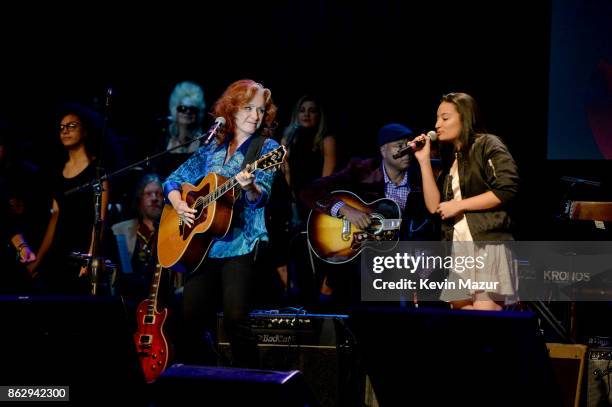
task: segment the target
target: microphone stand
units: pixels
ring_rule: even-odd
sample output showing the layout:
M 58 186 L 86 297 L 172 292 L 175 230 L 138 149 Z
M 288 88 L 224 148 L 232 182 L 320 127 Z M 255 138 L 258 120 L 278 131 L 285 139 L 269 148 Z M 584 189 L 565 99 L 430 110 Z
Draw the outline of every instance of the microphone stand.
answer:
M 98 295 L 98 288 L 100 281 L 100 275 L 103 271 L 104 260 L 100 258 L 99 254 L 100 244 L 102 233 L 103 222 L 102 215 L 102 194 L 104 190 L 102 184 L 104 180 L 102 174 L 104 171 L 100 164 L 102 162 L 103 142 L 107 137 L 110 108 L 110 104 L 112 93 L 112 88 L 108 87 L 106 93 L 105 108 L 104 112 L 102 134 L 100 141 L 99 155 L 98 165 L 96 169 L 96 178 L 92 185 L 94 192 L 94 231 L 92 243 L 91 258 L 89 266 L 91 289 L 91 295 Z
M 103 182 L 144 164 L 148 166 L 151 161 L 170 153 L 172 151 L 205 138 L 204 143 L 205 145 L 209 144 L 213 136 L 221 125 L 217 124 L 213 129 L 193 139 L 189 140 L 170 149 L 165 150 L 155 154 L 108 174 L 103 174 L 103 168 L 99 167 L 96 170 L 96 179 L 66 191 L 63 195 L 67 196 L 77 192 L 83 191 L 89 188 L 93 188 L 95 199 L 95 211 L 94 232 L 91 257 L 91 261 L 89 266 L 91 285 L 91 295 L 98 295 L 99 277 L 105 263 L 103 259 L 98 256 L 102 231 L 103 220 L 101 215 L 102 211 L 102 202 Z M 110 97 L 112 94 L 112 89 L 107 89 L 107 98 L 103 126 L 102 139 L 104 139 L 107 131 L 108 114 L 110 103 Z
M 111 173 L 102 175 L 98 180 L 102 181 L 108 180 L 114 177 L 132 169 L 136 167 L 140 167 L 143 164 L 147 166 L 151 163 L 150 162 L 159 158 L 175 150 L 200 140 L 208 136 L 208 132 L 202 134 L 199 136 L 169 149 L 159 152 L 151 156 L 148 156 L 143 159 L 133 163 L 120 169 L 116 170 Z M 81 191 L 94 186 L 95 182 L 92 181 L 79 186 L 67 191 L 64 195 L 69 195 L 73 193 Z

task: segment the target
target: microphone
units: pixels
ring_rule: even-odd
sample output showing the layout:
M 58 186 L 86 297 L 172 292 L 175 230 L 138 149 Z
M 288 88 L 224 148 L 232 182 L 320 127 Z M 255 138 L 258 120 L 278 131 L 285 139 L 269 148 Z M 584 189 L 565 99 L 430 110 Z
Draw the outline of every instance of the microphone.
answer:
M 113 89 L 110 87 L 109 86 L 106 90 L 105 108 L 106 107 L 108 108 L 110 105 L 110 100 L 113 93 Z
M 393 155 L 393 158 L 396 159 L 401 157 L 409 153 L 409 152 L 418 150 L 425 145 L 425 140 L 420 140 L 418 141 L 412 141 L 408 142 L 406 146 L 399 149 L 397 153 Z M 434 131 L 429 131 L 426 135 L 432 142 L 437 140 L 437 133 Z
M 217 117 L 213 125 L 209 130 L 205 141 L 204 142 L 205 145 L 208 145 L 212 140 L 217 133 L 219 129 L 225 125 L 226 121 L 223 117 Z

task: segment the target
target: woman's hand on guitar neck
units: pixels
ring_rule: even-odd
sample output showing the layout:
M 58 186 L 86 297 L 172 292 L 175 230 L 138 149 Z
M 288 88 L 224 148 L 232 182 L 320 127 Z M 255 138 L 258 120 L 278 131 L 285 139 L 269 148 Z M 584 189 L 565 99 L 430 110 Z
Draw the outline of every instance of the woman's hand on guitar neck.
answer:
M 249 172 L 245 169 L 236 175 L 236 180 L 239 184 L 242 189 L 246 192 L 248 200 L 254 202 L 258 200 L 261 196 L 261 192 L 256 183 L 254 182 L 255 178 L 254 174 Z
M 347 204 L 345 204 L 339 209 L 339 213 L 345 217 L 350 223 L 358 227 L 363 230 L 364 229 L 371 224 L 371 220 L 369 216 L 365 213 Z

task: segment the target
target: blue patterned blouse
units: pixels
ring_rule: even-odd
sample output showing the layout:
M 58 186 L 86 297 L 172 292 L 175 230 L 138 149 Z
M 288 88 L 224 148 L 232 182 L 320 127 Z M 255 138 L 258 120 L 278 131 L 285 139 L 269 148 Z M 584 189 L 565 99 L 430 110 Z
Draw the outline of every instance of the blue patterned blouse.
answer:
M 246 197 L 246 193 L 241 193 L 235 203 L 231 226 L 225 237 L 213 243 L 208 255 L 212 258 L 222 258 L 243 255 L 252 251 L 258 240 L 267 241 L 268 237 L 265 224 L 264 207 L 269 198 L 274 175 L 272 171 L 259 171 L 255 171 L 255 183 L 260 187 L 262 194 L 258 202 L 250 202 Z M 172 190 L 180 190 L 181 183 L 188 182 L 195 185 L 208 173 L 213 172 L 225 177 L 232 177 L 241 171 L 241 166 L 251 142 L 252 136 L 240 146 L 225 165 L 224 162 L 227 152 L 229 137 L 226 142 L 220 146 L 214 143 L 202 147 L 196 152 L 167 178 L 163 186 L 166 199 Z M 260 156 L 265 154 L 279 147 L 277 142 L 268 138 L 263 145 Z

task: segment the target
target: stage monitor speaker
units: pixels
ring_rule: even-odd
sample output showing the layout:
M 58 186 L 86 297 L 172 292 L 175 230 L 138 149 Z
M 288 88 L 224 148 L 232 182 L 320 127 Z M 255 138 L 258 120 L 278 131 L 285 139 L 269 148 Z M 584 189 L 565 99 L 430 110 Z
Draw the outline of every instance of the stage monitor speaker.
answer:
M 322 407 L 349 407 L 362 406 L 365 392 L 365 374 L 356 353 L 352 334 L 348 331 L 346 323 L 348 316 L 340 314 L 289 314 L 261 312 L 252 312 L 251 317 L 251 327 L 258 341 L 260 367 L 264 369 L 281 370 L 298 370 L 303 373 L 305 382 L 312 392 L 317 403 Z M 231 358 L 231 350 L 224 331 L 222 314 L 218 316 L 218 349 L 223 358 L 219 363 L 223 365 Z
M 413 403 L 421 405 L 480 405 L 513 406 L 532 405 L 557 407 L 561 405 L 561 396 L 544 342 L 538 335 L 537 319 L 532 312 L 515 312 L 467 311 L 434 309 L 360 308 L 353 311 L 349 324 L 357 339 L 367 373 L 371 381 L 380 406 L 403 406 Z
M 581 391 L 584 375 L 587 346 L 578 344 L 546 343 L 548 349 L 557 381 L 562 393 L 563 407 L 579 407 L 581 402 Z
M 299 371 L 291 371 L 283 372 L 267 370 L 201 366 L 177 364 L 170 367 L 163 372 L 154 384 L 153 406 L 158 407 L 191 406 L 255 406 L 278 407 L 304 407 L 313 405 L 302 375 Z
M 587 407 L 593 407 L 612 406 L 612 394 L 611 390 L 612 374 L 612 348 L 594 348 L 589 350 L 588 354 L 587 383 Z
M 71 404 L 90 405 L 95 402 L 114 403 L 127 401 L 136 406 L 145 404 L 145 383 L 129 328 L 123 304 L 119 297 L 78 297 L 52 296 L 46 297 L 0 296 L 0 312 L 2 316 L 4 329 L 0 337 L 0 347 L 3 351 L 0 381 L 3 385 L 16 385 L 69 386 L 69 396 Z

